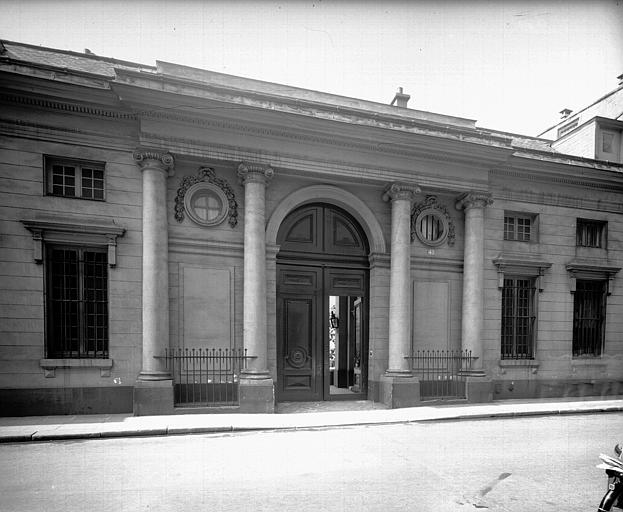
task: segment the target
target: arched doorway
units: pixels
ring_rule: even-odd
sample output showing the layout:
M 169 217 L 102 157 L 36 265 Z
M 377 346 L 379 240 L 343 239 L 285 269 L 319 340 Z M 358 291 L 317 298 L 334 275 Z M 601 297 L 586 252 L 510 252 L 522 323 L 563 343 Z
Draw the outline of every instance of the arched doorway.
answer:
M 369 276 L 368 266 L 369 248 L 367 238 L 357 221 L 345 211 L 333 205 L 317 203 L 305 205 L 291 212 L 283 221 L 278 231 L 277 240 L 280 250 L 277 256 L 277 400 L 282 401 L 308 401 L 358 399 L 367 398 L 367 368 Z

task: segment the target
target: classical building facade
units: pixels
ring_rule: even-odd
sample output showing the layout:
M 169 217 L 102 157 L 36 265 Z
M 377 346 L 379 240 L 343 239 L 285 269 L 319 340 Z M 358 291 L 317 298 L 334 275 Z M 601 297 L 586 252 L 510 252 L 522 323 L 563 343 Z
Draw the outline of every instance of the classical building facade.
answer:
M 617 394 L 623 381 L 623 192 L 622 163 L 563 153 L 559 142 L 480 128 L 471 120 L 410 109 L 402 90 L 386 105 L 159 62 L 153 66 L 5 41 L 0 46 L 0 283 L 0 398 L 4 415 L 127 412 L 142 414 L 172 413 L 192 406 L 229 407 L 242 412 L 273 412 L 280 401 L 370 399 L 396 408 L 449 398 L 475 402 L 509 398 Z

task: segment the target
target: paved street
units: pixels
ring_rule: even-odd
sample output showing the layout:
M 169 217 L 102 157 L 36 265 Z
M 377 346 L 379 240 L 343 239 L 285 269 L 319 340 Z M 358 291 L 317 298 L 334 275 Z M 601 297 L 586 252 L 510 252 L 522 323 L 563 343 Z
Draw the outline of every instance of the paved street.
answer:
M 0 481 L 0 510 L 5 511 L 221 511 L 434 511 L 464 511 L 485 508 L 497 511 L 594 511 L 606 486 L 603 472 L 595 468 L 600 452 L 611 453 L 613 444 L 623 437 L 623 413 L 600 414 L 385 425 L 314 430 L 44 442 L 0 445 L 0 465 L 4 477 Z

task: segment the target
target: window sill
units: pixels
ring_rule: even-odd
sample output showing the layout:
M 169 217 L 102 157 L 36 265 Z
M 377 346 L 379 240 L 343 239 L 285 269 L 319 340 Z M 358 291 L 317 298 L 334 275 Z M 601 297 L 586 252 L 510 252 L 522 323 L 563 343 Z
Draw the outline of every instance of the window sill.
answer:
M 502 374 L 506 373 L 506 369 L 513 368 L 529 368 L 533 374 L 536 374 L 540 365 L 539 361 L 532 359 L 502 359 L 498 361 L 498 365 L 501 369 Z
M 88 359 L 86 358 L 82 359 L 63 358 L 59 359 L 40 359 L 40 366 L 44 371 L 44 376 L 47 378 L 54 378 L 56 368 L 100 368 L 100 377 L 110 377 L 113 364 L 113 359 Z

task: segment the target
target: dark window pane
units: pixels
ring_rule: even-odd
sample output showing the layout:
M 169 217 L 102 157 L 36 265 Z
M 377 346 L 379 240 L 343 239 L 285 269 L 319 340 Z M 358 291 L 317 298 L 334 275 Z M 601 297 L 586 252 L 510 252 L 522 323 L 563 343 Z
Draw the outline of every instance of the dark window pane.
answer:
M 582 219 L 577 219 L 576 240 L 576 245 L 582 247 L 587 247 L 600 248 L 604 246 L 604 234 L 606 223 L 599 221 L 594 221 Z
M 52 357 L 107 357 L 108 352 L 107 327 L 108 318 L 107 305 L 107 254 L 103 252 L 77 249 L 53 248 L 49 250 L 48 263 L 48 281 L 49 285 L 48 302 L 48 354 Z
M 606 281 L 599 281 L 577 280 L 574 298 L 573 329 L 573 356 L 597 356 L 601 355 L 604 337 Z
M 535 323 L 534 304 L 535 284 L 533 279 L 517 278 L 505 278 L 502 293 L 502 310 L 501 355 L 502 359 L 532 359 L 534 351 L 534 327 Z

